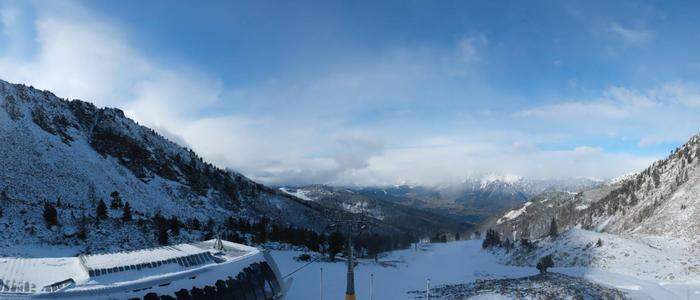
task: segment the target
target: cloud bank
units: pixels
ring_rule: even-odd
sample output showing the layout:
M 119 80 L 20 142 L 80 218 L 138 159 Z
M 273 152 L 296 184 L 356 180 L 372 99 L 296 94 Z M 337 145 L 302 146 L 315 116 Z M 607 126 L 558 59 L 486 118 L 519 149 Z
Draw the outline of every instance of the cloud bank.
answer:
M 236 169 L 253 178 L 269 184 L 305 184 L 380 185 L 404 183 L 434 185 L 461 181 L 466 177 L 493 173 L 512 174 L 533 178 L 578 177 L 610 178 L 645 166 L 659 156 L 626 149 L 611 149 L 597 145 L 599 137 L 636 141 L 639 147 L 650 147 L 661 143 L 682 141 L 696 130 L 697 110 L 700 106 L 698 88 L 683 82 L 674 82 L 644 90 L 611 86 L 590 99 L 555 99 L 545 104 L 517 105 L 519 96 L 494 89 L 482 75 L 485 48 L 491 44 L 487 37 L 477 34 L 456 38 L 451 46 L 439 47 L 416 45 L 397 48 L 347 63 L 340 62 L 320 72 L 303 72 L 271 76 L 268 80 L 244 86 L 227 86 L 214 74 L 209 74 L 186 62 L 164 63 L 143 54 L 116 23 L 75 3 L 67 2 L 25 7 L 12 2 L 0 9 L 2 36 L 10 45 L 0 54 L 0 78 L 51 90 L 61 97 L 85 99 L 98 105 L 121 107 L 132 118 L 195 150 L 219 166 Z M 653 38 L 652 33 L 635 31 L 613 24 L 610 31 L 631 42 L 642 42 Z

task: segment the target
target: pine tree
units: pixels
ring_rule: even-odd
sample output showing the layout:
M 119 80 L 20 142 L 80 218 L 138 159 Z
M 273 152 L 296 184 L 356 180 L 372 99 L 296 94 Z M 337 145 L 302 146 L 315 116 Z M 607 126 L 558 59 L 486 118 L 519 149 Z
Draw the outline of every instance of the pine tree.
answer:
M 122 202 L 121 197 L 118 191 L 113 191 L 110 195 L 110 196 L 112 200 L 110 206 L 111 209 L 117 209 L 122 207 Z
M 542 257 L 539 261 L 536 267 L 540 272 L 542 274 L 546 273 L 548 268 L 553 267 L 554 264 L 552 254 L 549 254 L 549 255 Z
M 82 216 L 78 223 L 78 228 L 77 237 L 82 240 L 86 240 L 88 232 L 87 234 L 88 229 L 87 225 L 88 221 L 86 216 L 82 214 Z
M 100 199 L 100 200 L 98 203 L 96 210 L 96 217 L 98 220 L 107 218 L 107 209 L 106 205 L 104 201 Z
M 176 216 L 172 216 L 168 221 L 168 226 L 173 236 L 178 236 L 180 233 L 181 222 L 179 220 Z
M 187 222 L 188 228 L 191 230 L 200 230 L 201 228 L 201 222 L 196 218 L 189 218 Z
M 161 245 L 166 245 L 169 243 L 168 228 L 165 226 L 158 226 L 157 231 L 157 235 L 158 243 Z
M 53 226 L 58 225 L 58 218 L 57 211 L 55 207 L 52 203 L 48 202 L 45 202 L 43 212 L 43 217 L 46 223 L 47 227 L 47 228 L 51 228 Z
M 268 241 L 268 225 L 269 221 L 266 217 L 262 217 L 259 222 L 255 225 L 255 233 L 254 238 L 256 243 L 264 243 Z
M 499 233 L 492 229 L 488 229 L 485 237 L 482 244 L 482 248 L 486 249 L 501 245 L 501 242 Z
M 123 210 L 122 221 L 127 222 L 132 221 L 132 213 L 131 208 L 129 202 L 126 202 L 124 205 Z
M 204 239 L 207 240 L 214 238 L 215 234 L 215 221 L 210 217 L 207 222 L 204 229 Z
M 338 231 L 334 231 L 330 236 L 328 240 L 329 242 L 329 247 L 328 251 L 331 261 L 335 261 L 335 258 L 337 254 L 343 250 L 344 243 L 342 234 Z
M 534 245 L 529 239 L 524 236 L 520 238 L 520 244 L 524 250 L 529 252 L 530 251 L 534 250 Z
M 558 229 L 557 224 L 555 218 L 552 218 L 550 225 L 549 234 L 550 237 L 555 238 L 558 236 Z
M 0 190 L 0 204 L 4 204 L 2 203 L 9 201 L 10 198 L 9 197 L 6 190 L 2 190 L 1 192 Z

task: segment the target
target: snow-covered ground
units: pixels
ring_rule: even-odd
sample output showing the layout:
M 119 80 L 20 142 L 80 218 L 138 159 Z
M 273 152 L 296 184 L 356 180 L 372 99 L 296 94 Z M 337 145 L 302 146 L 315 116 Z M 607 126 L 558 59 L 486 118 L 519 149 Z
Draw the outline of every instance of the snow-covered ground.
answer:
M 530 276 L 538 273 L 536 268 L 507 266 L 496 263 L 496 257 L 481 249 L 481 241 L 472 240 L 441 244 L 425 244 L 417 251 L 410 249 L 395 251 L 380 259 L 380 264 L 376 264 L 372 261 L 361 261 L 355 270 L 355 287 L 358 298 L 368 299 L 371 273 L 374 279 L 373 299 L 409 299 L 408 291 L 425 289 L 427 279 L 431 279 L 431 285 L 468 282 L 480 278 L 500 278 Z M 346 266 L 345 262 L 328 263 L 324 262 L 312 264 L 291 276 L 294 280 L 288 296 L 290 300 L 301 299 L 320 299 L 320 268 L 323 268 L 324 289 L 324 299 L 339 299 L 345 292 Z M 273 251 L 272 254 L 284 276 L 307 263 L 297 262 L 293 258 L 304 252 L 290 251 Z
M 481 240 L 471 240 L 442 244 L 432 244 L 424 245 L 417 251 L 410 249 L 392 252 L 381 258 L 379 264 L 369 261 L 361 261 L 355 271 L 355 287 L 358 298 L 369 299 L 370 275 L 374 278 L 373 299 L 410 299 L 415 296 L 407 293 L 408 291 L 425 290 L 426 279 L 430 278 L 432 287 L 440 285 L 472 282 L 477 279 L 514 278 L 535 275 L 537 270 L 531 267 L 521 267 L 499 264 L 499 257 L 481 249 Z M 658 279 L 646 277 L 642 278 L 624 270 L 618 271 L 610 269 L 575 267 L 553 268 L 553 271 L 572 276 L 584 278 L 598 284 L 619 289 L 627 294 L 633 299 L 688 299 L 700 299 L 700 281 L 687 277 L 681 280 Z M 320 299 L 320 268 L 323 268 L 323 299 L 337 299 L 344 294 L 346 267 L 344 262 L 331 263 L 323 262 L 309 265 L 291 276 L 294 280 L 288 299 Z M 273 251 L 272 254 L 284 275 L 288 274 L 307 263 L 297 262 L 293 258 L 304 252 L 292 251 Z M 630 263 L 630 268 L 636 269 L 643 268 L 645 262 L 641 261 L 637 264 Z M 648 268 L 655 268 L 650 263 Z

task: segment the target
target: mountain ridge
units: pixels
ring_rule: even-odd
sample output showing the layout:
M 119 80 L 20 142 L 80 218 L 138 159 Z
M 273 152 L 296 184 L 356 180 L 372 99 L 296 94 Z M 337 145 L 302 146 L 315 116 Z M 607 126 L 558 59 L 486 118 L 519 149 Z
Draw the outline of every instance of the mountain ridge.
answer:
M 667 157 L 655 162 L 641 172 L 622 177 L 609 183 L 574 194 L 552 193 L 539 195 L 533 198 L 526 207 L 517 208 L 526 210 L 516 218 L 504 218 L 507 213 L 493 217 L 482 225 L 482 230 L 492 227 L 504 233 L 521 234 L 537 237 L 545 235 L 551 219 L 555 219 L 562 229 L 579 228 L 618 234 L 648 234 L 681 237 L 693 237 L 700 234 L 700 204 L 698 197 L 700 190 L 700 134 L 696 134 Z
M 264 217 L 283 226 L 293 226 L 321 232 L 337 217 L 348 216 L 347 212 L 336 210 L 303 200 L 255 182 L 237 172 L 221 169 L 205 161 L 193 151 L 178 145 L 154 131 L 126 117 L 121 110 L 114 108 L 99 108 L 85 101 L 62 99 L 47 91 L 42 91 L 20 84 L 12 84 L 0 80 L 0 138 L 3 142 L 0 152 L 0 187 L 1 195 L 0 236 L 4 241 L 0 247 L 16 244 L 42 244 L 83 245 L 91 249 L 129 249 L 156 245 L 150 225 L 144 222 L 157 215 L 176 217 L 183 221 L 194 218 L 204 223 L 210 218 L 220 225 L 229 217 L 254 221 Z M 91 231 L 87 241 L 81 241 L 76 236 L 77 229 L 84 218 L 97 221 L 96 209 L 100 201 L 108 201 L 113 193 L 129 204 L 134 212 L 135 222 L 125 225 L 119 224 L 115 217 L 121 212 L 109 210 L 110 219 Z M 57 208 L 58 226 L 47 227 L 42 216 L 42 207 L 48 204 Z M 387 234 L 398 233 L 398 229 L 377 220 L 371 220 L 375 231 Z M 184 234 L 176 238 L 184 241 L 200 237 Z

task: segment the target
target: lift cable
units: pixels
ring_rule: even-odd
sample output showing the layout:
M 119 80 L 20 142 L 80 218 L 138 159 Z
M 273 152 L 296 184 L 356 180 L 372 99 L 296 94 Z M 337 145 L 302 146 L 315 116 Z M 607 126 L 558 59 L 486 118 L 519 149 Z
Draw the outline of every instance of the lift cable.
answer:
M 288 274 L 283 276 L 282 278 L 284 279 L 290 276 L 304 268 L 317 261 L 323 257 L 324 256 L 319 256 L 306 264 L 300 267 Z

